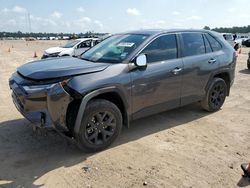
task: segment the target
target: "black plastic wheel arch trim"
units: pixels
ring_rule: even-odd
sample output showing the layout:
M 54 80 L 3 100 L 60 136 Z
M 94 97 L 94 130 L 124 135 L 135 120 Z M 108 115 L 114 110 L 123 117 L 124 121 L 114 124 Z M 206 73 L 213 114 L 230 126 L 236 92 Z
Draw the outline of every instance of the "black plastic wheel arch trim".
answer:
M 82 121 L 82 117 L 84 114 L 85 109 L 88 102 L 93 98 L 101 94 L 109 92 L 116 92 L 117 88 L 115 86 L 111 86 L 109 87 L 98 89 L 85 95 L 82 99 L 77 115 L 74 128 L 74 134 L 78 135 Z M 129 116 L 127 111 L 126 110 L 127 116 L 127 125 L 129 128 Z

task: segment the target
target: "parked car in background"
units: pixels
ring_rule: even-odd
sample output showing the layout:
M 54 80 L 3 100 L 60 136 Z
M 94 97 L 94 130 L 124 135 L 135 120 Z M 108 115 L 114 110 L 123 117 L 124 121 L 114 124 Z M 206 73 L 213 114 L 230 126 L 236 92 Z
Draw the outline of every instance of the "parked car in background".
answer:
M 222 33 L 222 34 L 224 38 L 236 51 L 240 48 L 241 48 L 241 41 L 235 40 L 234 39 L 234 35 L 230 33 Z
M 24 39 L 27 41 L 35 41 L 37 39 L 33 37 L 28 37 Z
M 235 43 L 237 43 L 241 45 L 242 47 L 242 43 L 249 38 L 237 38 L 236 40 L 235 38 Z
M 216 112 L 221 108 L 226 98 L 230 93 L 230 88 L 234 81 L 236 61 L 236 52 L 218 33 L 204 30 L 141 30 L 111 36 L 86 52 L 79 58 L 66 57 L 35 61 L 21 66 L 11 77 L 8 83 L 12 91 L 13 100 L 17 108 L 23 115 L 37 126 L 44 128 L 53 128 L 75 139 L 80 149 L 93 152 L 101 150 L 109 146 L 119 135 L 123 125 L 129 126 L 130 121 L 197 102 L 208 112 Z
M 250 38 L 247 39 L 242 42 L 242 44 L 243 46 L 250 47 Z
M 242 44 L 245 40 L 249 39 L 249 36 L 241 36 L 237 37 L 236 41 L 237 41 Z
M 45 51 L 42 57 L 42 59 L 44 59 L 54 57 L 71 56 L 76 57 L 80 55 L 84 52 L 98 43 L 99 43 L 99 39 L 97 38 L 80 38 L 82 39 L 71 40 L 67 42 L 64 46 L 57 47 L 53 47 L 46 50 Z

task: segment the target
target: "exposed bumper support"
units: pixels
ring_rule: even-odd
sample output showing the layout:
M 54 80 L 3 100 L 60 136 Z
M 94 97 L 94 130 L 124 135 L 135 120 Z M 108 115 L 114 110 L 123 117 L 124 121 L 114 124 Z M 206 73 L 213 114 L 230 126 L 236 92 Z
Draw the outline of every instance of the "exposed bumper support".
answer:
M 21 86 L 16 83 L 14 78 L 10 78 L 10 88 L 13 90 L 12 95 L 13 101 L 15 105 L 18 110 L 22 115 L 33 123 L 41 127 L 48 128 L 55 128 L 59 130 L 68 131 L 66 124 L 66 118 L 67 108 L 69 104 L 72 100 L 71 96 L 63 89 L 60 83 L 53 84 L 47 85 L 25 86 Z

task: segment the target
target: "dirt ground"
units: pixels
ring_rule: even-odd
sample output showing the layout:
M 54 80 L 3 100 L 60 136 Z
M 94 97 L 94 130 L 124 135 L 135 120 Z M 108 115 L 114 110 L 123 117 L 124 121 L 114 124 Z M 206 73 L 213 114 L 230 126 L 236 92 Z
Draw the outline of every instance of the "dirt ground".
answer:
M 34 50 L 40 58 L 46 48 L 58 45 L 62 41 L 35 41 L 31 42 L 19 41 L 0 41 L 0 187 L 88 187 L 99 188 L 162 187 L 245 187 L 250 186 L 250 182 L 241 178 L 240 164 L 244 162 L 250 162 L 250 71 L 246 69 L 247 53 L 250 49 L 243 49 L 243 53 L 238 58 L 235 83 L 231 91 L 231 95 L 227 98 L 224 106 L 219 112 L 211 114 L 203 111 L 198 104 L 191 105 L 178 109 L 156 115 L 133 122 L 130 129 L 124 128 L 122 134 L 112 146 L 104 151 L 92 154 L 85 154 L 79 151 L 76 146 L 57 134 L 40 135 L 34 134 L 29 122 L 22 117 L 13 105 L 8 84 L 8 79 L 18 66 L 35 59 L 33 58 Z

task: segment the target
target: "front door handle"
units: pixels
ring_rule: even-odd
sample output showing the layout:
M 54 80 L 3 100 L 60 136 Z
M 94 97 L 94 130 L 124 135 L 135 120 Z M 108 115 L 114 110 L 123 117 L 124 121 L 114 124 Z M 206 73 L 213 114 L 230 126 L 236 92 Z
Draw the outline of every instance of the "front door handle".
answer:
M 179 68 L 177 67 L 170 72 L 173 73 L 175 75 L 179 74 L 182 70 L 182 68 Z
M 216 63 L 217 60 L 213 58 L 208 61 L 209 64 L 213 64 Z

